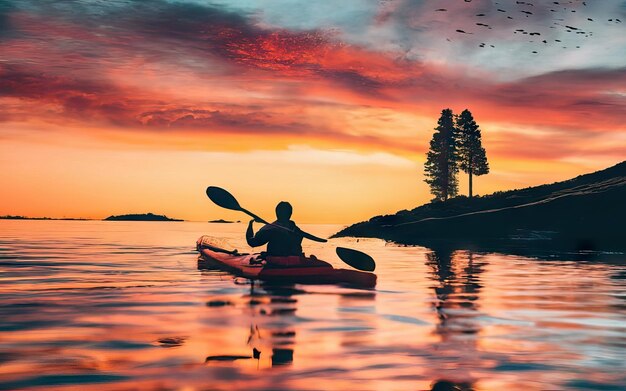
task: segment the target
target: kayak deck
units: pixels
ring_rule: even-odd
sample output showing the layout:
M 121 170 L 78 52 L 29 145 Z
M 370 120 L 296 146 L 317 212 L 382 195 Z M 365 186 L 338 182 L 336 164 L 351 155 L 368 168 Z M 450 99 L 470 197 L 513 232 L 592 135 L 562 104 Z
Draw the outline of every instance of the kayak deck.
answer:
M 248 279 L 272 282 L 312 284 L 345 284 L 371 288 L 376 285 L 377 276 L 371 273 L 332 267 L 329 263 L 319 260 L 314 257 L 300 257 L 301 261 L 296 264 L 287 266 L 276 266 L 269 264 L 251 263 L 251 261 L 258 261 L 259 254 L 240 254 L 233 250 L 227 250 L 213 246 L 209 237 L 204 236 L 197 240 L 197 249 L 199 253 L 198 266 L 203 267 L 211 266 Z

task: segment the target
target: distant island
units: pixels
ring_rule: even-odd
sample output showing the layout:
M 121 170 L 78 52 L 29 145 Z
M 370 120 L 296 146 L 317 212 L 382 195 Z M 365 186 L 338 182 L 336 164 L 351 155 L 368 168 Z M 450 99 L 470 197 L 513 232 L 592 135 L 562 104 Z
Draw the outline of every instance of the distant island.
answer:
M 437 245 L 450 245 L 455 243 L 459 248 L 477 246 L 487 248 L 497 243 L 509 246 L 532 243 L 532 246 L 551 247 L 574 251 L 587 250 L 626 250 L 626 208 L 623 203 L 626 198 L 626 160 L 607 169 L 561 182 L 522 189 L 495 193 L 471 198 L 460 196 L 440 202 L 432 202 L 413 209 L 400 211 L 392 215 L 376 216 L 367 221 L 355 224 L 336 233 L 333 237 L 375 237 L 403 244 L 421 245 L 432 248 Z
M 213 220 L 207 221 L 210 223 L 235 223 L 235 221 L 230 221 L 222 219 L 216 219 L 218 220 Z M 241 222 L 238 219 L 237 223 Z
M 134 214 L 116 215 L 110 216 L 104 219 L 106 221 L 185 221 L 181 219 L 176 219 L 170 218 L 164 215 L 156 215 L 152 213 L 148 213 L 144 214 Z
M 63 218 L 41 217 L 31 217 L 16 215 L 3 215 L 5 216 L 0 216 L 0 220 L 56 220 L 79 221 L 86 221 L 91 220 L 93 219 L 79 218 Z

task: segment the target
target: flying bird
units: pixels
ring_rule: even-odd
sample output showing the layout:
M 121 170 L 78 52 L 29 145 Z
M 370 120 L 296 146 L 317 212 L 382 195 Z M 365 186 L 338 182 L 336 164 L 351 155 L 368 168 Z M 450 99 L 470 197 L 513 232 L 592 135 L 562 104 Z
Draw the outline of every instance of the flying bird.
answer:
M 547 7 L 540 11 L 545 12 L 546 9 L 553 13 L 559 13 L 559 15 L 553 15 L 554 17 L 547 20 L 543 28 L 548 27 L 552 29 L 557 29 L 557 31 L 566 31 L 570 33 L 580 34 L 586 37 L 592 36 L 590 32 L 584 31 L 579 27 L 572 26 L 564 24 L 566 21 L 574 24 L 572 18 L 567 18 L 567 11 L 576 12 L 576 4 L 586 6 L 589 1 L 583 2 L 579 0 L 575 1 L 551 1 L 551 3 L 559 6 L 552 9 Z M 522 28 L 514 29 L 513 34 L 529 35 L 527 41 L 535 45 L 529 47 L 533 54 L 539 54 L 538 50 L 533 50 L 534 48 L 539 49 L 539 44 L 543 43 L 548 50 L 553 47 L 558 48 L 558 46 L 552 44 L 552 42 L 562 43 L 561 39 L 549 39 L 552 34 L 557 32 L 543 31 L 539 26 L 535 26 L 539 31 L 540 29 L 544 32 L 537 31 L 531 32 Z M 519 0 L 515 2 L 517 8 L 509 10 L 504 8 L 495 7 L 497 12 L 507 13 L 509 15 L 503 15 L 508 19 L 513 19 L 522 20 L 519 16 L 515 18 L 511 16 L 518 12 L 523 13 L 528 19 L 530 16 L 537 17 L 535 13 L 530 11 L 531 8 L 536 10 L 534 1 L 521 1 Z M 487 18 L 493 16 L 493 12 L 482 11 L 484 12 L 474 14 L 476 18 L 486 18 L 481 20 L 488 21 Z M 477 34 L 481 34 L 481 29 L 474 32 L 459 28 L 453 31 L 457 32 L 455 33 L 472 35 Z M 478 22 L 474 19 L 475 25 L 489 29 L 498 29 L 498 27 L 488 23 Z M 594 22 L 596 18 L 591 15 L 584 16 L 584 10 L 581 16 L 581 20 L 585 19 L 590 22 Z M 480 48 L 485 48 L 490 47 L 495 48 L 495 46 L 480 41 L 477 46 Z M 504 6 L 513 2 L 495 1 L 491 4 Z M 608 19 L 609 23 L 623 23 L 618 18 Z M 447 12 L 451 10 L 444 8 L 439 8 L 434 11 L 441 12 Z M 582 47 L 582 42 L 578 42 L 577 48 Z M 465 2 L 470 4 L 471 0 L 464 0 Z M 542 37 L 534 40 L 533 36 Z M 454 41 L 449 38 L 445 38 L 450 42 Z M 564 21 L 562 24 L 555 21 Z M 569 46 L 563 46 L 564 50 Z M 466 26 L 465 28 L 471 29 L 471 27 Z M 575 43 L 570 47 L 575 47 Z M 521 27 L 521 23 L 517 25 Z M 559 26 L 558 28 L 554 26 Z

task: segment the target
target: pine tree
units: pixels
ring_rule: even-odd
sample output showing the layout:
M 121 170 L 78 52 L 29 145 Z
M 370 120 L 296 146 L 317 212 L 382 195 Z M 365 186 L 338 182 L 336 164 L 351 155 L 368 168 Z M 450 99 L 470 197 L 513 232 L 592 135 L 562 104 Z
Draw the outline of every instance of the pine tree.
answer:
M 489 173 L 489 167 L 485 150 L 482 146 L 481 137 L 481 132 L 470 111 L 466 109 L 457 118 L 456 123 L 458 138 L 458 144 L 457 149 L 460 169 L 469 175 L 469 198 L 473 196 L 472 181 L 473 175 L 479 176 Z
M 431 187 L 431 193 L 435 196 L 435 200 L 444 201 L 458 194 L 458 181 L 457 176 L 458 170 L 456 144 L 456 130 L 454 124 L 454 116 L 451 109 L 443 109 L 437 126 L 430 142 L 430 149 L 427 154 L 427 160 L 425 164 L 425 182 Z

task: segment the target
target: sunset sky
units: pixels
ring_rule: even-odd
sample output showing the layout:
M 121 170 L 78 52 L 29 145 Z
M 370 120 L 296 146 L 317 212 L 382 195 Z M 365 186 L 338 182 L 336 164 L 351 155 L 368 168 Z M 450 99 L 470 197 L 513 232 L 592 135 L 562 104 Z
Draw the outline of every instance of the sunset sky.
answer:
M 459 113 L 468 107 L 481 128 L 492 173 L 474 180 L 474 193 L 481 194 L 551 182 L 602 169 L 626 159 L 626 0 L 552 1 L 420 0 L 267 0 L 100 1 L 0 0 L 0 215 L 104 218 L 112 214 L 151 212 L 191 220 L 244 217 L 213 206 L 203 192 L 211 184 L 230 190 L 244 207 L 270 219 L 276 202 L 287 199 L 294 205 L 294 219 L 303 223 L 349 223 L 419 205 L 432 199 L 422 173 L 429 141 L 443 107 Z M 466 176 L 461 173 L 461 193 L 467 193 Z

